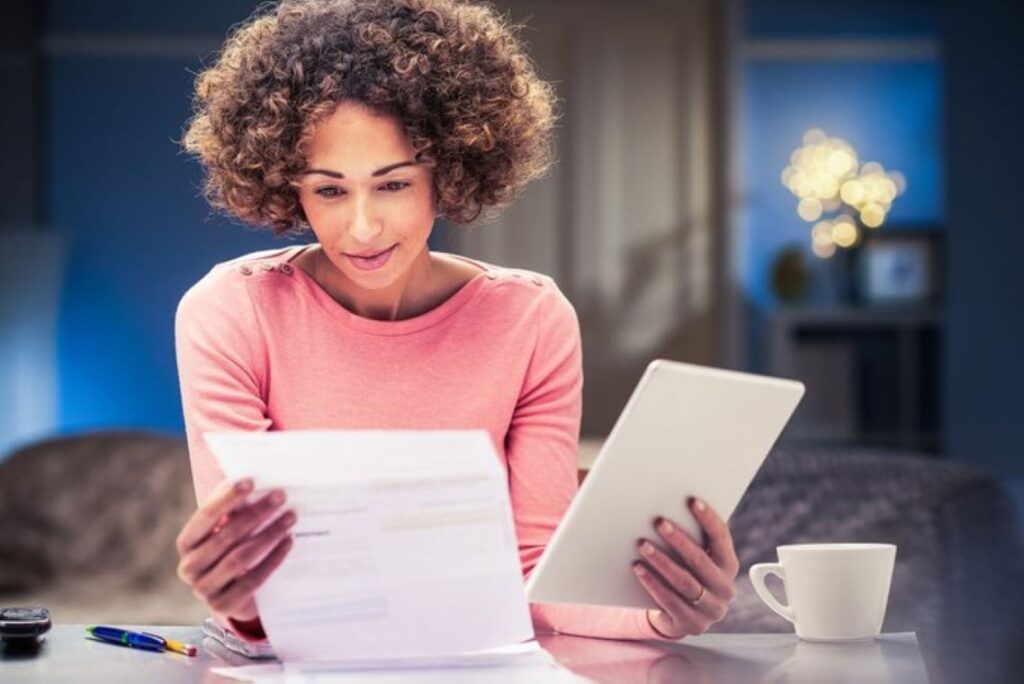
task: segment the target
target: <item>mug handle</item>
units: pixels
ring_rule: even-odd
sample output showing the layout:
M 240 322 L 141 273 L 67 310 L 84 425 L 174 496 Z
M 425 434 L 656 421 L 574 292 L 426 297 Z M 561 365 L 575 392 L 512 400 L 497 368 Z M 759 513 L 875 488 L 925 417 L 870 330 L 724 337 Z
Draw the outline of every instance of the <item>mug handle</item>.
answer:
M 795 613 L 791 606 L 781 603 L 767 588 L 765 580 L 768 575 L 774 575 L 778 577 L 785 583 L 785 571 L 782 565 L 777 563 L 760 563 L 752 566 L 749 571 L 749 577 L 754 590 L 761 600 L 776 613 L 791 623 L 795 623 Z

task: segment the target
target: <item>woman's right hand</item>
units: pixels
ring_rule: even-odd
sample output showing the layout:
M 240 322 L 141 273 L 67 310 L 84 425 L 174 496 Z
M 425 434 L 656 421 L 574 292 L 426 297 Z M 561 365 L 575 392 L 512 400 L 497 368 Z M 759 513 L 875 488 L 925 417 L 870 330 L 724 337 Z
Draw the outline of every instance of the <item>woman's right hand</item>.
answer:
M 177 537 L 176 544 L 180 559 L 177 570 L 178 576 L 212 612 L 244 623 L 256 620 L 258 616 L 253 594 L 282 562 L 293 545 L 289 531 L 296 521 L 295 512 L 287 511 L 257 533 L 253 533 L 275 516 L 286 499 L 281 489 L 272 490 L 256 501 L 247 504 L 246 499 L 253 489 L 252 479 L 245 479 L 234 483 L 224 483 L 207 502 L 193 514 Z

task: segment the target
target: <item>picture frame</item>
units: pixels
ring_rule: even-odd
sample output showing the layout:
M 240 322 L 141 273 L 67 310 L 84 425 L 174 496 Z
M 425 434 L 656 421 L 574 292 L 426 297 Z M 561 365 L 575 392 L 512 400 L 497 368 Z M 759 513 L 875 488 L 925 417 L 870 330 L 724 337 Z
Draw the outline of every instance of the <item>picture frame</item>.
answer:
M 922 226 L 911 228 L 884 227 L 866 232 L 863 243 L 858 251 L 856 274 L 858 297 L 861 303 L 868 305 L 924 305 L 937 303 L 941 296 L 941 233 L 937 227 Z

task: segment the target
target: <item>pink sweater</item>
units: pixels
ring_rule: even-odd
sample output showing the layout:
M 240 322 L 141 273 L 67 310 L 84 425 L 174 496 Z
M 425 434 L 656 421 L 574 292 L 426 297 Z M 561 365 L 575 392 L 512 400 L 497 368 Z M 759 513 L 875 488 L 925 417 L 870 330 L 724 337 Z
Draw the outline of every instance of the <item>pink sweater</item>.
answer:
M 204 502 L 223 477 L 202 436 L 210 430 L 360 429 L 487 429 L 507 472 L 523 573 L 526 577 L 534 567 L 576 491 L 582 379 L 580 331 L 574 309 L 550 278 L 528 271 L 508 269 L 472 261 L 483 270 L 446 301 L 420 316 L 400 321 L 378 321 L 357 316 L 336 302 L 305 272 L 289 263 L 303 246 L 253 253 L 216 266 L 183 296 L 176 314 L 176 350 L 187 438 L 198 501 Z M 532 603 L 531 612 L 537 630 L 610 638 L 658 638 L 642 610 Z

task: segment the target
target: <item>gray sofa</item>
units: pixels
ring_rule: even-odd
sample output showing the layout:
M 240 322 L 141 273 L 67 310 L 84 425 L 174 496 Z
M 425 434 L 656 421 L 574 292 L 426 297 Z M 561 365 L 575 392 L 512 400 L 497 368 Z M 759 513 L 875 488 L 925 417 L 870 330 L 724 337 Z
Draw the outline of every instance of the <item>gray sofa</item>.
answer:
M 1012 682 L 1022 670 L 1024 551 L 1013 503 L 991 478 L 950 463 L 895 452 L 774 450 L 730 521 L 742 565 L 738 596 L 725 620 L 714 627 L 716 631 L 746 632 L 791 631 L 790 625 L 761 605 L 744 574 L 752 563 L 775 560 L 775 546 L 782 543 L 833 541 L 893 542 L 899 546 L 885 630 L 917 631 L 932 672 L 942 672 L 941 681 Z M 205 612 L 175 577 L 174 536 L 195 506 L 185 444 L 181 438 L 118 430 L 49 440 L 23 449 L 0 463 L 0 605 L 39 604 L 50 608 L 57 622 L 198 623 Z
M 47 440 L 19 450 L 0 464 L 0 605 L 35 604 L 50 608 L 55 621 L 161 624 L 199 623 L 206 614 L 175 574 L 177 556 L 172 542 L 195 506 L 187 450 L 183 439 L 143 432 L 111 430 Z

